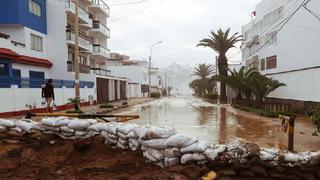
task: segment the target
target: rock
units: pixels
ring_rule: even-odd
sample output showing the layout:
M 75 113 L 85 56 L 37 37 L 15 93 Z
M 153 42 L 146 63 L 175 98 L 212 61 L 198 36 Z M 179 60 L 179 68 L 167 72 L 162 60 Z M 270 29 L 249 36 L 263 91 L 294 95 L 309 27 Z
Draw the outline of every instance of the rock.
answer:
M 218 176 L 222 176 L 220 175 L 225 176 L 236 176 L 237 174 L 234 170 L 230 169 L 226 169 L 228 170 L 221 170 L 217 172 Z
M 254 173 L 255 175 L 260 176 L 267 177 L 268 175 L 268 174 L 265 168 L 264 168 L 260 166 L 254 166 L 250 168 L 250 171 Z
M 248 177 L 255 177 L 255 174 L 252 172 L 248 170 L 242 170 L 244 171 L 240 171 L 237 173 L 241 176 Z

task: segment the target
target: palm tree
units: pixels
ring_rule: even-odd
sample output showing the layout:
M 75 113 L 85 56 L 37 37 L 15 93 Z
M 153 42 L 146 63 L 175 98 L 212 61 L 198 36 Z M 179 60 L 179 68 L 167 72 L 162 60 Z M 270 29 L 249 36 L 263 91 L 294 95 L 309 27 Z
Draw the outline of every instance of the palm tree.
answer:
M 241 100 L 243 99 L 243 95 L 245 95 L 248 100 L 250 100 L 252 92 L 250 85 L 253 78 L 259 73 L 256 68 L 251 68 L 247 70 L 246 69 L 245 67 L 241 67 L 239 71 L 237 71 L 234 69 L 233 71 L 229 70 L 230 74 L 230 75 L 226 77 L 221 75 L 220 78 L 221 81 L 224 81 L 236 92 L 237 96 L 237 100 Z
M 200 78 L 199 81 L 200 88 L 202 92 L 202 96 L 205 96 L 206 92 L 206 88 L 208 85 L 208 76 L 209 76 L 213 73 L 213 69 L 212 65 L 204 63 L 202 64 L 198 64 L 195 68 L 194 75 L 198 76 Z
M 231 36 L 229 36 L 230 32 L 230 28 L 225 31 L 225 32 L 221 29 L 220 28 L 217 32 L 211 31 L 211 35 L 209 35 L 209 38 L 202 39 L 197 45 L 197 47 L 201 46 L 204 47 L 208 47 L 215 51 L 219 53 L 218 60 L 218 64 L 219 74 L 224 76 L 228 76 L 228 64 L 226 54 L 227 53 L 229 49 L 233 48 L 237 42 L 242 41 L 242 36 L 237 33 L 236 33 Z M 221 84 L 220 88 L 221 96 L 221 101 L 226 102 L 227 99 L 226 94 L 226 82 L 222 81 Z
M 251 82 L 250 87 L 252 90 L 253 94 L 254 94 L 257 101 L 261 103 L 262 102 L 264 101 L 264 98 L 268 96 L 271 92 L 280 87 L 285 86 L 287 85 L 283 83 L 281 83 L 277 80 L 270 78 L 264 76 L 259 73 L 260 74 L 256 74 L 254 78 L 252 80 L 252 84 Z

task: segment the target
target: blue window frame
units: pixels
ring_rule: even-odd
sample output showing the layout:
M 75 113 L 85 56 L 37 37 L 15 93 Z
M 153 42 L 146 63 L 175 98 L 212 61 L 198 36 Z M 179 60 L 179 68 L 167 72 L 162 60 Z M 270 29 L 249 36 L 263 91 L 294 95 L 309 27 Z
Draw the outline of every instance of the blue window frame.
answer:
M 0 62 L 0 76 L 9 76 L 9 64 L 7 63 Z
M 36 71 L 29 71 L 29 73 L 30 83 L 29 81 L 30 88 L 41 88 L 42 85 L 45 84 L 45 74 L 44 72 Z

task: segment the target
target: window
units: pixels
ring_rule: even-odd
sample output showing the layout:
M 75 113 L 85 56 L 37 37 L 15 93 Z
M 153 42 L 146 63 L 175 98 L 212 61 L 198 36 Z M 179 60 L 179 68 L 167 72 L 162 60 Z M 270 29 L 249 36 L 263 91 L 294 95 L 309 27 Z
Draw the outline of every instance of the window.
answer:
M 0 61 L 0 76 L 8 76 L 9 74 L 9 65 L 6 63 L 1 63 Z
M 21 70 L 19 69 L 12 69 L 13 75 L 13 77 L 21 77 Z
M 44 72 L 34 71 L 29 71 L 29 78 L 32 79 L 45 79 L 45 73 Z
M 35 15 L 41 17 L 41 8 L 40 4 L 36 2 L 33 0 L 29 0 L 29 12 L 30 12 Z
M 74 61 L 74 54 L 72 52 L 68 52 L 68 61 L 73 63 Z
M 263 71 L 265 70 L 265 59 L 262 59 L 260 63 L 260 70 Z
M 270 56 L 272 57 L 267 57 L 266 60 L 267 61 L 266 64 L 266 69 L 272 69 L 277 68 L 277 56 Z
M 81 64 L 87 65 L 87 58 L 83 56 L 79 56 L 80 61 L 80 65 Z
M 31 49 L 33 50 L 40 51 L 42 52 L 43 50 L 42 37 L 32 34 L 30 34 L 31 44 Z

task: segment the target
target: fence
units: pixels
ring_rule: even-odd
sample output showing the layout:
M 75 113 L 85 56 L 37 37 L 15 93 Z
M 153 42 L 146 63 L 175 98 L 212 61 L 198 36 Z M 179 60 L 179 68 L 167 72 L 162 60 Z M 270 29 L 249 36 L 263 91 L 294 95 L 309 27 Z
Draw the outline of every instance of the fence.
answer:
M 262 110 L 270 112 L 287 112 L 292 111 L 292 108 L 290 104 L 279 103 L 271 102 L 260 102 L 252 100 L 251 101 L 243 100 L 233 99 L 232 102 L 232 104 L 236 104 L 237 105 L 250 107 L 262 109 Z
M 47 79 L 38 79 L 19 77 L 0 77 L 0 88 L 11 88 L 12 85 L 17 85 L 19 89 L 20 88 L 41 88 L 42 85 L 46 83 Z M 75 86 L 75 81 L 71 80 L 65 80 L 53 79 L 53 84 L 55 88 L 60 88 L 64 87 L 69 88 L 74 88 Z M 80 81 L 80 87 L 82 88 L 86 87 L 89 88 L 93 88 L 94 86 L 94 82 L 88 81 Z

